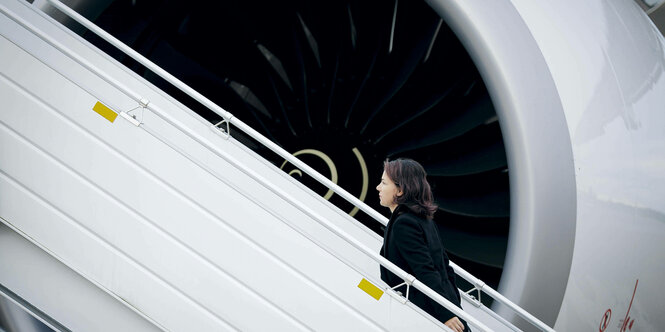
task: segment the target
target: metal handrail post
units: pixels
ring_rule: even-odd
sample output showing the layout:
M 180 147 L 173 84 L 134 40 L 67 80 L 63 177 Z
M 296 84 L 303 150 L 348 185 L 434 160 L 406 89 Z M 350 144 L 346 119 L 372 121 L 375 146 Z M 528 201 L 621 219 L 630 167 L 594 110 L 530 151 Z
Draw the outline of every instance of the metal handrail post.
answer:
M 554 330 L 550 327 L 520 307 L 492 288 L 488 286 L 482 281 L 454 263 L 450 262 L 451 268 L 452 266 L 455 272 L 483 292 L 484 292 L 502 304 L 507 306 L 516 312 L 521 317 L 530 322 L 543 331 L 554 332 Z

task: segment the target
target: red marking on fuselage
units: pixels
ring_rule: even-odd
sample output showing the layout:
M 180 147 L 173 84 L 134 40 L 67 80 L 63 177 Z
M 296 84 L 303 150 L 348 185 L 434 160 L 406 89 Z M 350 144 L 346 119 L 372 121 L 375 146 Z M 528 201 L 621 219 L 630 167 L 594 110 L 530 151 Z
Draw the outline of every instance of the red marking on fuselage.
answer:
M 637 278 L 633 294 L 628 308 L 627 312 L 623 321 L 622 328 L 621 326 L 620 332 L 625 332 L 627 327 L 628 327 L 628 320 L 629 314 L 633 301 L 636 291 L 637 286 L 639 281 Z M 632 329 L 632 322 L 630 325 Z
M 604 332 L 607 327 L 608 326 L 611 319 L 612 312 L 611 309 L 607 309 L 607 310 L 604 314 L 603 318 L 601 320 L 599 328 L 599 332 Z

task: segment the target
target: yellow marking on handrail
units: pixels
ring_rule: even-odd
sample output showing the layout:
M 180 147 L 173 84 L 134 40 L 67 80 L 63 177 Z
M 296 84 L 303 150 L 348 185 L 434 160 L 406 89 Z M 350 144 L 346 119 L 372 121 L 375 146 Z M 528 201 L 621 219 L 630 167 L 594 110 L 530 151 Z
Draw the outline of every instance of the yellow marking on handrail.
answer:
M 360 281 L 358 287 L 374 298 L 378 301 L 382 296 L 384 292 L 379 288 L 364 278 Z
M 110 108 L 98 101 L 93 107 L 92 109 L 106 119 L 112 123 L 113 123 L 118 115 L 119 114 L 112 110 Z

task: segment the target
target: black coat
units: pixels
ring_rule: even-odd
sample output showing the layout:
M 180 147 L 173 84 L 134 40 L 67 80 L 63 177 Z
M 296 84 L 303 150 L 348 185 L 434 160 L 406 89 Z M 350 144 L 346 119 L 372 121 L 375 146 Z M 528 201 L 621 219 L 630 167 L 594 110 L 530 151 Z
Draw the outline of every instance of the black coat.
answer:
M 449 260 L 445 252 L 434 221 L 418 217 L 407 206 L 401 205 L 395 209 L 385 230 L 384 241 L 381 250 L 381 255 L 408 273 L 414 276 L 430 288 L 461 308 L 460 301 L 460 295 L 455 283 L 455 277 L 454 270 L 449 265 Z M 409 294 L 410 301 L 443 323 L 456 315 L 451 312 L 413 287 L 410 287 Z M 389 286 L 394 287 L 404 281 L 381 265 L 381 277 Z M 396 289 L 406 296 L 406 285 Z

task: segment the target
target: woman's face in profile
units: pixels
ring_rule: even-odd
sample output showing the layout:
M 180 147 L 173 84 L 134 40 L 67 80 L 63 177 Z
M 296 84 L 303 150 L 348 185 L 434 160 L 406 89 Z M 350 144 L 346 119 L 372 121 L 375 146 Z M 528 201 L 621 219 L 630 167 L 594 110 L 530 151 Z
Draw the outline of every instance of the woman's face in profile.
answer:
M 399 195 L 401 195 L 401 192 L 395 184 L 392 179 L 390 179 L 384 171 L 381 178 L 381 182 L 378 184 L 376 188 L 379 193 L 380 205 L 389 208 L 393 211 L 397 207 L 396 198 Z

